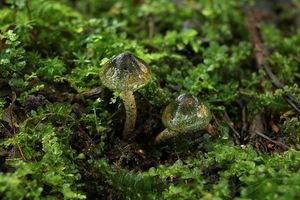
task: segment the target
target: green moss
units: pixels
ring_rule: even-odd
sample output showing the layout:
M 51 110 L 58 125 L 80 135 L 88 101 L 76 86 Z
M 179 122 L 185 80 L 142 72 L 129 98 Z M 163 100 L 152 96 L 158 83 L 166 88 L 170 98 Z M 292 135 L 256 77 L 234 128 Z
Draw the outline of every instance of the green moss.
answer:
M 300 165 L 299 155 L 300 129 L 299 116 L 286 101 L 286 92 L 300 99 L 298 84 L 300 77 L 299 67 L 300 59 L 299 3 L 295 0 L 283 2 L 279 1 L 270 5 L 260 6 L 260 1 L 244 0 L 181 1 L 157 0 L 100 1 L 96 0 L 53 0 L 49 1 L 31 0 L 7 0 L 0 3 L 0 171 L 0 199 L 299 199 Z M 144 60 L 150 66 L 152 73 L 151 81 L 135 93 L 138 111 L 136 129 L 127 142 L 121 139 L 122 130 L 125 120 L 124 109 L 118 93 L 113 93 L 102 85 L 99 76 L 99 69 L 109 58 L 127 51 Z M 164 108 L 179 95 L 185 93 L 191 94 L 207 103 L 213 114 L 213 124 L 221 139 L 213 140 L 204 130 L 173 138 L 159 146 L 153 145 L 154 139 L 164 128 L 161 117 Z M 262 10 L 270 14 L 262 18 L 261 27 L 262 37 L 268 50 L 267 64 L 278 79 L 284 84 L 284 88 L 275 88 L 263 70 L 258 70 L 252 52 L 253 48 L 245 24 L 245 9 L 253 5 L 256 10 Z M 269 139 L 253 134 L 250 130 L 261 126 L 265 127 L 260 132 Z M 238 132 L 239 146 L 233 137 L 230 125 Z M 262 121 L 257 121 L 256 116 L 261 116 Z M 228 122 L 227 114 L 232 122 Z

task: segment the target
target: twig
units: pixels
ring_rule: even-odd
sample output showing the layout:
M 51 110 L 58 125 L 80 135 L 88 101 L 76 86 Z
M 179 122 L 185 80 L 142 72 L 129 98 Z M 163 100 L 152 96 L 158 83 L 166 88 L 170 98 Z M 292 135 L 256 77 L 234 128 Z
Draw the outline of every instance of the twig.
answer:
M 212 115 L 213 120 L 215 123 L 218 129 L 220 126 L 220 125 L 219 121 L 215 115 L 214 114 L 213 112 Z
M 262 133 L 258 131 L 254 131 L 254 133 L 264 138 L 277 145 L 285 149 L 286 150 L 290 149 L 289 148 L 289 146 L 281 142 L 277 141 L 274 140 Z
M 235 143 L 235 144 L 239 145 L 241 144 L 240 141 L 240 135 L 235 128 L 234 129 L 233 123 L 229 117 L 229 116 L 226 111 L 223 111 L 223 117 L 225 121 L 229 127 L 232 131 L 233 132 L 232 137 Z
M 247 128 L 248 126 L 246 117 L 247 115 L 247 111 L 245 106 L 244 105 L 243 101 L 240 99 L 239 99 L 236 101 L 240 107 L 242 112 L 241 113 L 242 124 L 241 128 L 242 126 L 240 133 L 240 138 L 241 136 L 240 140 L 245 141 L 246 137 L 247 137 L 247 133 L 248 129 Z
M 13 106 L 16 100 L 16 94 L 14 91 L 12 94 L 12 101 L 8 107 L 8 112 L 10 123 L 13 133 L 14 136 L 16 133 L 16 129 L 18 126 L 16 121 L 14 117 L 12 116 L 14 115 L 13 110 Z M 23 160 L 25 161 L 26 159 L 22 150 L 21 146 L 18 144 L 16 145 L 20 153 Z
M 242 125 L 243 123 L 242 127 L 241 136 L 243 139 L 244 141 L 245 139 L 245 134 L 247 130 L 248 125 L 247 127 L 247 121 L 246 117 L 247 113 L 246 107 L 243 107 L 242 110 Z
M 245 23 L 247 28 L 249 32 L 251 41 L 254 47 L 253 51 L 254 51 L 255 56 L 258 68 L 264 70 L 274 86 L 277 88 L 282 89 L 284 90 L 284 86 L 277 78 L 273 73 L 270 68 L 266 65 L 266 61 L 267 53 L 262 37 L 260 29 L 258 25 L 258 21 L 253 11 L 248 11 L 245 19 Z M 291 94 L 286 91 L 284 91 L 284 95 L 287 102 L 299 113 L 300 113 L 300 102 Z

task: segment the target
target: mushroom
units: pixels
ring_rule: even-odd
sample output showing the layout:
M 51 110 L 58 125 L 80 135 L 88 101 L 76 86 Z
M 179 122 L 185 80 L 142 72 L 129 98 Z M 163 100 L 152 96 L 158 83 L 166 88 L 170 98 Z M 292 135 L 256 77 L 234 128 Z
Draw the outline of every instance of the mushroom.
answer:
M 155 143 L 158 144 L 167 139 L 175 136 L 179 134 L 201 130 L 206 128 L 210 132 L 211 128 L 209 124 L 212 117 L 210 112 L 207 106 L 200 102 L 199 102 L 197 98 L 189 94 L 182 94 L 177 97 L 175 101 L 170 103 L 165 109 L 162 116 L 163 125 L 167 128 L 155 137 Z
M 130 53 L 126 52 L 118 55 L 112 58 L 101 67 L 100 72 L 100 77 L 102 81 L 103 85 L 114 91 L 120 92 L 125 108 L 126 112 L 126 119 L 123 131 L 123 138 L 125 138 L 134 130 L 136 119 L 136 106 L 135 99 L 133 93 L 134 92 L 148 83 L 151 78 L 151 71 L 149 66 L 141 59 L 136 57 Z

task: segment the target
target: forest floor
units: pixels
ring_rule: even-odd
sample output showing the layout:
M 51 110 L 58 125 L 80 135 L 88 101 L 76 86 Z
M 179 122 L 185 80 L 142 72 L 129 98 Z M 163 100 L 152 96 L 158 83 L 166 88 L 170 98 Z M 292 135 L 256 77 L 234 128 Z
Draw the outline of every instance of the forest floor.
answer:
M 246 0 L 128 0 L 124 1 L 110 0 L 53 0 L 49 1 L 31 0 L 0 0 L 0 111 L 2 117 L 0 121 L 0 199 L 190 199 L 300 199 L 300 91 L 298 87 L 300 76 L 300 0 L 266 0 L 262 1 Z M 112 91 L 104 85 L 99 76 L 99 70 L 109 59 L 123 52 L 130 52 L 147 63 L 152 71 L 151 79 L 145 86 L 134 92 L 137 108 L 137 119 L 134 131 L 127 137 L 122 137 L 126 114 L 120 92 Z M 166 106 L 181 94 L 191 94 L 207 105 L 212 113 L 211 128 L 215 135 L 210 135 L 206 129 L 178 135 L 157 145 L 154 141 L 156 136 L 165 129 L 161 116 Z

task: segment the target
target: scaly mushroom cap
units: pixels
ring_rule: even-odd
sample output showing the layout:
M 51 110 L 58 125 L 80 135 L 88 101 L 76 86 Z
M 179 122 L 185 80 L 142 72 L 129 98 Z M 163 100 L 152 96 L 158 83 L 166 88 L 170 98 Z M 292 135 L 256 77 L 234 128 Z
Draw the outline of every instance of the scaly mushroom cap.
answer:
M 182 133 L 191 132 L 203 129 L 207 127 L 211 119 L 211 114 L 208 108 L 203 103 L 199 102 L 197 98 L 191 95 L 187 94 L 183 94 L 178 96 L 176 100 L 168 105 L 164 111 L 162 116 L 162 120 L 165 127 L 173 131 Z
M 127 91 L 131 91 L 133 92 L 137 90 L 141 87 L 148 83 L 151 77 L 151 71 L 149 66 L 142 60 L 136 57 L 130 53 L 125 52 L 118 55 L 114 57 L 107 62 L 101 67 L 100 72 L 100 77 L 104 85 L 112 90 L 122 92 Z

